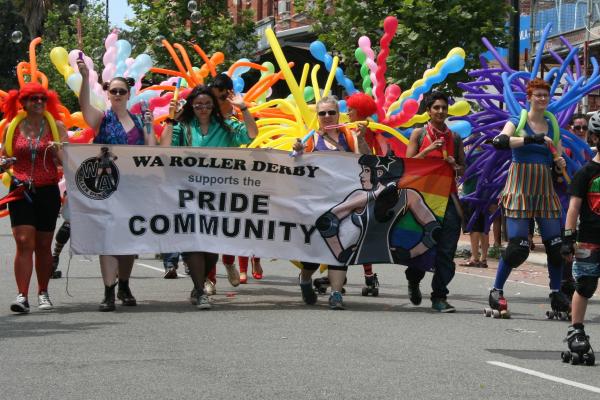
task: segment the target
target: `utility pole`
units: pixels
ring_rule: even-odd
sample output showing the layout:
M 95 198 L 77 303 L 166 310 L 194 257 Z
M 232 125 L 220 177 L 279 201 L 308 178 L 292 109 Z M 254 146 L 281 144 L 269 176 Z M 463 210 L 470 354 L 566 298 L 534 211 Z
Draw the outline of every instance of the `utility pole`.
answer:
M 520 37 L 520 9 L 519 0 L 512 0 L 512 5 L 513 11 L 511 14 L 510 22 L 512 39 L 509 48 L 508 62 L 510 67 L 514 70 L 519 70 Z

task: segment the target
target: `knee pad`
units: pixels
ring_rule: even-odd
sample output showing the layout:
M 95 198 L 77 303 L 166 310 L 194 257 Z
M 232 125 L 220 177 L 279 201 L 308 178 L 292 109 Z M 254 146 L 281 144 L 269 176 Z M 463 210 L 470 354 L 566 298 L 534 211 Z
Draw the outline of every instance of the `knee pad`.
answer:
M 563 262 L 561 252 L 562 240 L 560 236 L 558 236 L 547 240 L 543 242 L 547 256 L 549 265 L 555 268 L 561 267 Z
M 592 297 L 597 288 L 598 281 L 598 277 L 588 276 L 583 276 L 576 280 L 576 290 L 578 294 L 587 299 Z
M 506 248 L 503 252 L 502 256 L 505 263 L 511 268 L 515 268 L 519 266 L 527 260 L 530 250 L 528 238 L 524 237 L 515 237 L 510 239 Z
M 69 240 L 70 236 L 70 224 L 66 222 L 58 229 L 55 239 L 58 242 L 64 244 Z

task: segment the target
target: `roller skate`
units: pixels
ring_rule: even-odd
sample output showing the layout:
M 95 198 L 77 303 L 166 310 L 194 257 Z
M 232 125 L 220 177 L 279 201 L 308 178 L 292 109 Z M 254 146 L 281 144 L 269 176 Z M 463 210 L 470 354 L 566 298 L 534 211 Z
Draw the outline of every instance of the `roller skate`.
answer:
M 54 279 L 58 279 L 62 277 L 62 273 L 59 269 L 58 271 L 59 261 L 59 256 L 57 255 L 53 255 L 52 258 L 52 266 L 53 268 L 51 278 Z
M 552 292 L 549 296 L 551 300 L 551 310 L 546 312 L 547 319 L 570 320 L 571 304 L 566 294 L 559 291 L 557 292 Z
M 313 284 L 314 287 L 316 292 L 321 295 L 326 294 L 327 290 L 328 289 L 326 288 L 330 286 L 330 282 L 328 278 L 329 277 L 320 277 L 322 278 L 318 278 L 314 279 Z M 342 294 L 346 294 L 345 288 L 342 288 Z M 345 278 L 344 285 L 348 282 Z
M 375 297 L 377 297 L 379 293 L 379 283 L 378 279 L 377 274 L 372 274 L 374 275 L 365 275 L 365 284 L 366 286 L 362 288 L 362 296 L 367 296 L 370 294 Z
M 567 336 L 563 341 L 568 343 L 569 350 L 561 352 L 561 360 L 566 363 L 570 362 L 572 365 L 583 364 L 590 366 L 595 365 L 595 356 L 592 348 L 589 342 L 589 336 L 587 336 L 583 328 L 576 328 L 572 326 L 569 326 Z
M 493 288 L 490 292 L 489 297 L 489 302 L 490 308 L 484 308 L 484 315 L 487 317 L 499 318 L 506 319 L 510 318 L 510 313 L 508 310 L 508 306 L 507 301 L 503 295 L 503 291 L 498 289 Z

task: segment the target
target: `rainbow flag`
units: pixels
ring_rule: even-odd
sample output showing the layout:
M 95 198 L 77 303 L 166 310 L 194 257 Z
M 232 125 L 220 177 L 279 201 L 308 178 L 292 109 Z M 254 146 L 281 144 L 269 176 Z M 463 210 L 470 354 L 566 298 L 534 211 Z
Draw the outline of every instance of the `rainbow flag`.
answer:
M 442 225 L 451 190 L 455 184 L 455 173 L 449 164 L 443 160 L 431 159 L 403 159 L 405 171 L 398 183 L 398 187 L 413 189 L 419 192 L 439 223 Z M 390 235 L 390 246 L 410 249 L 420 242 L 423 236 L 423 230 L 412 214 L 410 211 L 396 221 Z M 420 256 L 411 259 L 407 262 L 407 266 L 430 270 L 434 270 L 435 247 Z

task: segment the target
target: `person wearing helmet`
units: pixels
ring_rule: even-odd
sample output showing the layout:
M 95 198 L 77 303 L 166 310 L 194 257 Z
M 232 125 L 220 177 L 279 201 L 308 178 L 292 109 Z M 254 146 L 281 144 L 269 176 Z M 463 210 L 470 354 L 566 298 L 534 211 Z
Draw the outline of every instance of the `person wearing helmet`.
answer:
M 588 354 L 591 349 L 589 342 L 589 338 L 585 333 L 583 323 L 588 300 L 596 290 L 600 273 L 600 217 L 600 154 L 598 150 L 600 143 L 600 115 L 597 111 L 591 118 L 588 124 L 588 138 L 596 149 L 596 154 L 594 158 L 586 163 L 575 175 L 569 189 L 571 195 L 566 220 L 561 249 L 561 254 L 568 263 L 575 257 L 572 269 L 576 284 L 572 302 L 572 324 L 568 329 L 566 340 L 569 348 L 569 352 L 563 352 L 563 361 L 570 361 L 572 357 L 578 358 L 580 362 L 593 363 Z M 579 218 L 579 230 L 577 230 L 577 222 Z

